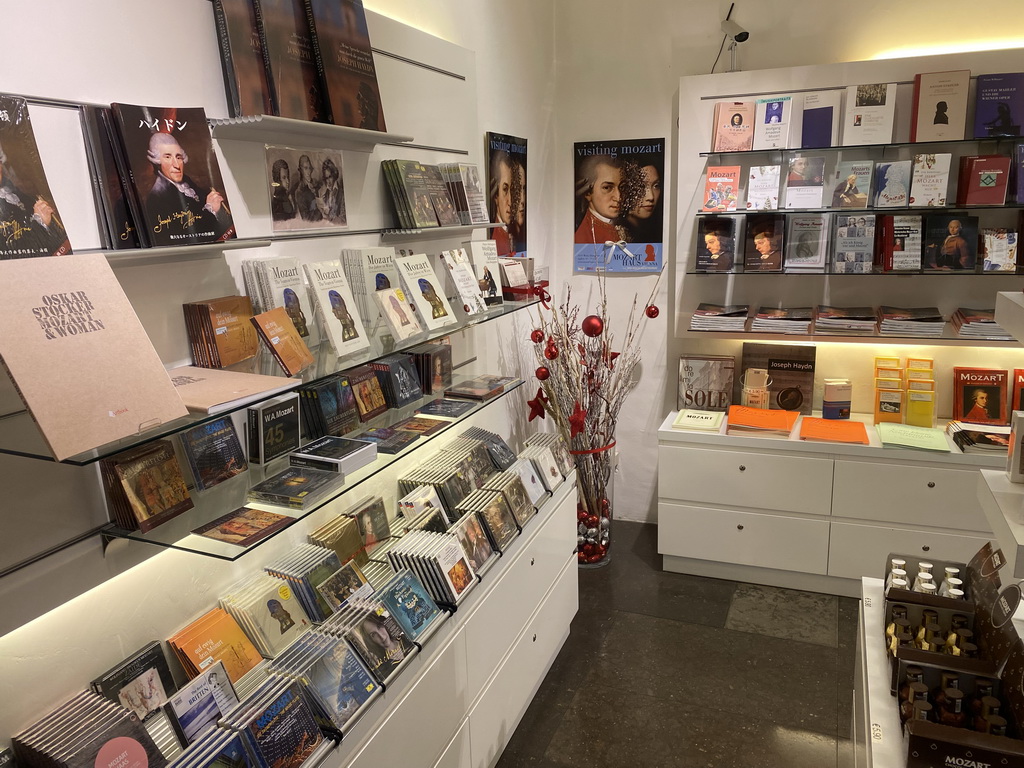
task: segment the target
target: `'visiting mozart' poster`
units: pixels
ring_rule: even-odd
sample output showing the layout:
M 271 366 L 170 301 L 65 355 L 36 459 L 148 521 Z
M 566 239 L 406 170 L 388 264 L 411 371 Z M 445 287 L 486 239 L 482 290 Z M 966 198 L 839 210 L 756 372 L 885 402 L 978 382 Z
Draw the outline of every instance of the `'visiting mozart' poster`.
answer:
M 662 271 L 664 201 L 662 193 L 665 139 L 638 139 L 575 143 L 574 148 L 575 206 L 574 270 L 584 272 L 595 271 L 648 273 Z
M 526 203 L 527 167 L 527 139 L 489 132 L 486 136 L 486 144 L 488 168 L 488 210 L 490 221 L 505 224 L 507 229 L 494 228 L 492 238 L 498 244 L 498 256 L 527 257 L 527 207 Z

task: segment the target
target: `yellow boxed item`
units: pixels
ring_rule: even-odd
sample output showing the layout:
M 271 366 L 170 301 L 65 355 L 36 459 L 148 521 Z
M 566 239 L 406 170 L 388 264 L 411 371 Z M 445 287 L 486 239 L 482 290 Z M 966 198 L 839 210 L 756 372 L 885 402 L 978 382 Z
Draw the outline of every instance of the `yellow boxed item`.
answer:
M 934 372 L 932 368 L 908 367 L 906 370 L 906 375 L 907 379 L 919 379 L 934 380 Z
M 876 369 L 880 367 L 886 367 L 897 368 L 901 367 L 900 358 L 887 356 L 875 356 L 874 361 Z
M 932 358 L 916 357 L 909 357 L 906 362 L 906 368 L 924 369 L 933 370 L 934 368 L 934 363 Z
M 877 377 L 875 380 L 875 385 L 876 389 L 897 390 L 903 390 L 903 383 L 901 378 L 895 378 Z
M 903 423 L 904 400 L 905 394 L 901 389 L 875 389 L 874 423 L 878 424 L 884 422 Z
M 914 391 L 935 392 L 935 384 L 934 380 L 926 379 L 907 379 L 907 391 Z
M 903 379 L 903 369 L 898 367 L 890 367 L 876 366 L 875 373 L 875 378 L 882 378 Z
M 935 419 L 934 392 L 920 391 L 909 391 L 907 395 L 906 410 L 906 424 L 910 425 L 930 428 L 934 426 Z

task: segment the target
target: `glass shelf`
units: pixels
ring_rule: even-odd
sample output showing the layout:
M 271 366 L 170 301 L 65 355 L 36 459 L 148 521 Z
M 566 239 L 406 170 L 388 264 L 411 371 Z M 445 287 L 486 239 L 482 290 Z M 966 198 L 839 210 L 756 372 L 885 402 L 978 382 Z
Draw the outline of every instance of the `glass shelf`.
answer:
M 473 408 L 455 420 L 444 419 L 446 427 L 431 435 L 421 435 L 399 454 L 379 454 L 373 462 L 345 476 L 344 482 L 314 504 L 303 510 L 247 501 L 247 493 L 251 487 L 288 467 L 288 457 L 282 457 L 265 466 L 251 465 L 249 470 L 208 490 L 192 492 L 193 508 L 146 533 L 125 530 L 113 525 L 102 528 L 102 536 L 122 538 L 232 561 L 238 559 L 322 507 L 356 488 L 396 461 L 424 447 L 439 435 L 447 433 L 465 420 L 523 386 L 524 382 L 520 380 L 507 386 L 501 395 L 475 404 Z M 288 526 L 248 547 L 242 547 L 190 533 L 195 529 L 242 506 L 267 510 L 293 518 Z M 442 396 L 432 393 L 401 409 L 392 409 L 361 425 L 350 437 L 373 427 L 387 427 L 413 415 L 416 409 Z M 469 380 L 472 376 L 453 376 L 453 385 Z M 354 495 L 352 503 L 360 501 Z
M 745 156 L 771 154 L 827 152 L 837 152 L 853 150 L 866 150 L 912 148 L 920 148 L 934 150 L 938 147 L 951 145 L 956 146 L 962 146 L 995 143 L 993 144 L 1024 142 L 1024 137 L 1019 136 L 992 137 L 926 142 L 890 142 L 871 144 L 863 144 L 844 146 L 834 146 L 803 148 L 779 148 L 733 151 L 708 151 L 699 153 L 701 157 L 730 156 Z
M 941 337 L 927 337 L 879 335 L 875 334 L 861 335 L 792 334 L 746 331 L 705 331 L 688 329 L 686 333 L 715 338 L 749 341 L 788 341 L 842 343 L 882 345 L 947 346 L 984 347 L 1019 347 L 1019 342 L 1013 339 L 1007 340 L 1000 339 L 966 338 L 957 336 L 948 322 Z
M 379 230 L 383 240 L 408 239 L 439 238 L 471 233 L 477 230 L 498 228 L 507 229 L 507 225 L 503 222 L 493 223 L 477 224 L 411 229 L 404 229 L 396 228 Z
M 113 250 L 103 248 L 76 250 L 75 254 L 103 253 L 112 266 L 149 261 L 183 261 L 204 259 L 219 255 L 222 251 L 249 248 L 261 248 L 271 246 L 272 240 L 268 238 L 238 238 L 221 242 L 174 246 L 167 246 L 147 248 L 136 248 Z
M 340 149 L 370 153 L 377 144 L 403 144 L 413 141 L 413 137 L 392 133 L 265 115 L 256 115 L 233 118 L 212 118 L 208 119 L 213 137 L 220 140 L 238 140 L 269 144 L 299 145 L 307 147 Z
M 380 358 L 513 313 L 539 303 L 539 298 L 523 301 L 506 301 L 500 306 L 480 315 L 468 316 L 458 307 L 452 306 L 459 321 L 433 331 L 425 331 L 397 344 L 386 331 L 367 329 L 372 344 L 367 350 L 339 358 L 326 340 L 311 350 L 316 360 L 295 381 L 295 386 L 316 381 L 338 372 L 368 363 Z M 83 466 L 153 440 L 175 434 L 185 429 L 220 418 L 250 406 L 252 401 L 214 414 L 193 413 L 146 431 L 65 459 L 64 463 Z M 54 460 L 30 413 L 24 411 L 0 419 L 0 453 L 50 461 Z M 287 377 L 270 354 L 261 343 L 257 357 L 229 368 L 234 371 Z M 326 337 L 321 328 L 321 338 Z
M 781 214 L 828 213 L 841 215 L 874 214 L 878 215 L 915 213 L 924 214 L 929 212 L 950 213 L 990 210 L 1004 210 L 1017 211 L 1024 210 L 1024 206 L 1017 204 L 1006 204 L 1002 205 L 957 205 L 953 206 L 864 208 L 786 208 L 775 210 L 751 210 L 745 209 L 733 211 L 721 211 L 711 212 L 700 210 L 693 214 L 699 217 L 721 217 Z

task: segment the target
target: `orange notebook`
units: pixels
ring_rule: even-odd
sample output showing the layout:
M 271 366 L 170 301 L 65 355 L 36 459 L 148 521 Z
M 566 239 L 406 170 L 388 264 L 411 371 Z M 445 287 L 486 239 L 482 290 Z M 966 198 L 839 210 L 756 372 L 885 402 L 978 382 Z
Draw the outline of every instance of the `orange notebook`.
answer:
M 781 435 L 789 435 L 800 415 L 799 411 L 788 411 L 753 408 L 733 405 L 729 407 L 727 422 L 727 434 L 748 433 L 765 433 Z
M 294 376 L 313 363 L 315 359 L 300 336 L 284 307 L 279 307 L 250 318 L 259 335 L 271 351 L 287 375 Z
M 262 657 L 233 617 L 220 608 L 215 608 L 167 640 L 178 656 L 186 672 L 192 679 L 208 666 L 222 661 L 232 683 L 236 682 L 247 672 L 257 665 Z
M 869 445 L 869 438 L 864 424 L 858 421 L 827 419 L 805 416 L 802 421 L 799 436 L 801 440 L 824 441 Z

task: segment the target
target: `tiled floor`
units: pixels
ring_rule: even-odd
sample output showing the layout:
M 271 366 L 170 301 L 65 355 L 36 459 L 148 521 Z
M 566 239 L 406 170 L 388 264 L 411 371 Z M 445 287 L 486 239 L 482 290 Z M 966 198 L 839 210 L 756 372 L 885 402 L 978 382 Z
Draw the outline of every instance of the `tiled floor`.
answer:
M 572 625 L 571 634 L 498 764 L 499 768 L 537 767 L 748 768 L 842 768 L 853 765 L 849 739 L 856 625 L 856 600 L 662 572 L 655 526 L 616 521 L 611 564 L 605 568 L 580 572 L 580 609 Z

